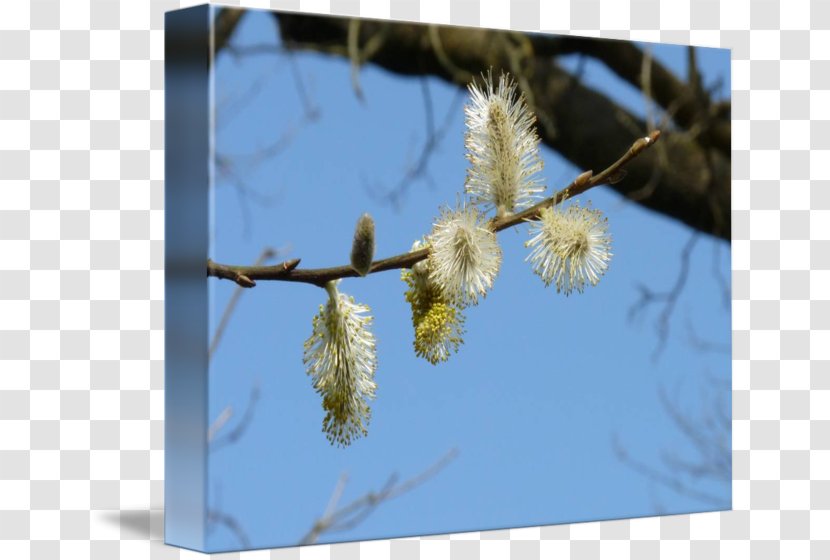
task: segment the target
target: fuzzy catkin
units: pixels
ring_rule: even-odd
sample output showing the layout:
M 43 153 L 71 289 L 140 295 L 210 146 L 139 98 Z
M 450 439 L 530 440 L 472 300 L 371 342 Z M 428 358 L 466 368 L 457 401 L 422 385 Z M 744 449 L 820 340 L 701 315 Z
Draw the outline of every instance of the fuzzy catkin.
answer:
M 351 256 L 351 267 L 361 276 L 366 276 L 370 270 L 373 259 L 375 247 L 375 225 L 373 219 L 370 214 L 364 213 L 359 219 L 356 225 L 352 247 Z

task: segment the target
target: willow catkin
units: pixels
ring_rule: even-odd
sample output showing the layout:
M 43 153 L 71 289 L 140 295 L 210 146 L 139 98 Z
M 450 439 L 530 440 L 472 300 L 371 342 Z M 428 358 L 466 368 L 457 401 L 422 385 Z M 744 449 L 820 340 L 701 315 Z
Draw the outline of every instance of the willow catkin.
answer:
M 351 254 L 351 267 L 361 276 L 366 276 L 370 269 L 373 259 L 375 247 L 375 227 L 373 219 L 368 213 L 364 213 L 359 219 L 356 224 Z

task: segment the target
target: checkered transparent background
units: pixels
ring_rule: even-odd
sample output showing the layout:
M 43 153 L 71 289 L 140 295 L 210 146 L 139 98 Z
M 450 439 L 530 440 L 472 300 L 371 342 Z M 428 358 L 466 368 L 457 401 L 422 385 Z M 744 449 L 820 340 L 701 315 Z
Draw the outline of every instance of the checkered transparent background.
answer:
M 4 3 L 0 11 L 0 411 L 0 558 L 190 558 L 204 555 L 163 546 L 163 13 L 180 2 L 34 0 Z M 550 31 L 733 48 L 733 112 L 734 512 L 655 518 L 219 555 L 228 558 L 442 558 L 705 559 L 830 558 L 830 277 L 830 2 L 823 0 L 595 0 L 549 1 L 251 1 L 236 5 L 444 23 Z

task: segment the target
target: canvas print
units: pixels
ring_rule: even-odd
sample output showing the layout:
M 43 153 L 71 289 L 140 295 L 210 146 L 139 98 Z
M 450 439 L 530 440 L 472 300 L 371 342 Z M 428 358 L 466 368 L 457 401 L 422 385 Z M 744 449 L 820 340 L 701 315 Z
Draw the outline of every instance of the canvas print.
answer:
M 166 537 L 168 544 L 214 552 L 722 510 L 731 508 L 731 318 L 730 55 L 728 50 L 556 35 L 205 6 L 169 12 L 166 21 L 167 154 Z

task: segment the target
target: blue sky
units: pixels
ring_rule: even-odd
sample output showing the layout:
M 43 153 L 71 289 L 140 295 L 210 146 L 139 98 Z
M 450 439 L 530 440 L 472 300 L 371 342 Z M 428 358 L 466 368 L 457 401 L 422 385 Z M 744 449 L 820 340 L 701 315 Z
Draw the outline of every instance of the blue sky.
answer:
M 230 404 L 238 413 L 226 429 L 232 429 L 247 404 L 252 385 L 259 383 L 262 395 L 244 439 L 209 455 L 211 504 L 236 518 L 256 547 L 295 545 L 323 511 L 342 472 L 350 476 L 341 504 L 381 487 L 393 472 L 403 479 L 418 474 L 455 447 L 459 456 L 424 485 L 382 506 L 352 531 L 324 535 L 320 542 L 497 528 L 707 510 L 712 506 L 655 485 L 619 461 L 611 444 L 615 435 L 633 458 L 660 468 L 664 451 L 694 458 L 693 451 L 668 418 L 657 395 L 661 385 L 678 398 L 680 409 L 699 416 L 711 402 L 701 395 L 707 376 L 729 381 L 732 370 L 729 354 L 696 351 L 688 342 L 688 324 L 703 338 L 728 347 L 731 339 L 730 317 L 712 263 L 730 278 L 729 244 L 701 237 L 692 256 L 690 276 L 672 318 L 669 342 L 657 361 L 651 359 L 658 340 L 653 325 L 659 309 L 650 309 L 639 322 L 627 319 L 640 283 L 658 291 L 670 288 L 679 272 L 680 252 L 692 233 L 683 225 L 625 201 L 602 186 L 580 197 L 608 215 L 614 255 L 608 273 L 597 287 L 566 297 L 546 288 L 525 261 L 526 227 L 499 234 L 504 257 L 500 274 L 485 301 L 467 311 L 465 345 L 446 363 L 435 366 L 413 355 L 410 313 L 398 271 L 344 280 L 339 289 L 371 307 L 378 344 L 377 396 L 368 435 L 344 449 L 331 446 L 320 430 L 323 412 L 302 363 L 303 342 L 311 333 L 311 319 L 326 298 L 325 291 L 306 284 L 262 282 L 244 294 L 209 371 L 211 417 Z M 399 211 L 372 194 L 396 186 L 425 139 L 424 108 L 419 79 L 397 77 L 369 65 L 359 73 L 366 104 L 360 104 L 351 88 L 349 65 L 342 59 L 300 52 L 294 60 L 321 118 L 300 126 L 303 112 L 288 59 L 282 55 L 222 56 L 216 65 L 217 151 L 228 156 L 256 153 L 293 127 L 297 128 L 286 151 L 254 165 L 244 157 L 234 157 L 237 175 L 254 194 L 241 203 L 237 189 L 228 181 L 219 182 L 214 192 L 213 260 L 226 263 L 251 264 L 266 245 L 285 250 L 283 258 L 300 257 L 305 268 L 346 264 L 354 226 L 362 212 L 371 212 L 377 225 L 377 258 L 399 254 L 430 230 L 433 218 L 462 192 L 465 173 L 463 113 L 459 105 L 443 142 L 428 164 L 432 181 L 411 183 Z M 643 99 L 600 65 L 589 61 L 584 79 L 642 115 Z M 234 37 L 234 45 L 276 43 L 272 20 L 263 13 L 251 12 Z M 701 69 L 707 82 L 724 79 L 721 96 L 729 93 L 729 51 L 701 49 Z M 566 184 L 581 171 L 543 147 L 547 192 Z M 440 122 L 458 90 L 432 78 L 427 83 Z M 234 290 L 233 283 L 210 279 L 213 327 Z M 653 45 L 654 55 L 683 76 L 686 55 L 681 47 Z M 218 550 L 239 547 L 233 534 L 220 526 L 210 536 L 209 545 Z M 729 486 L 700 480 L 696 488 L 729 498 Z M 728 382 L 720 390 L 728 403 Z

